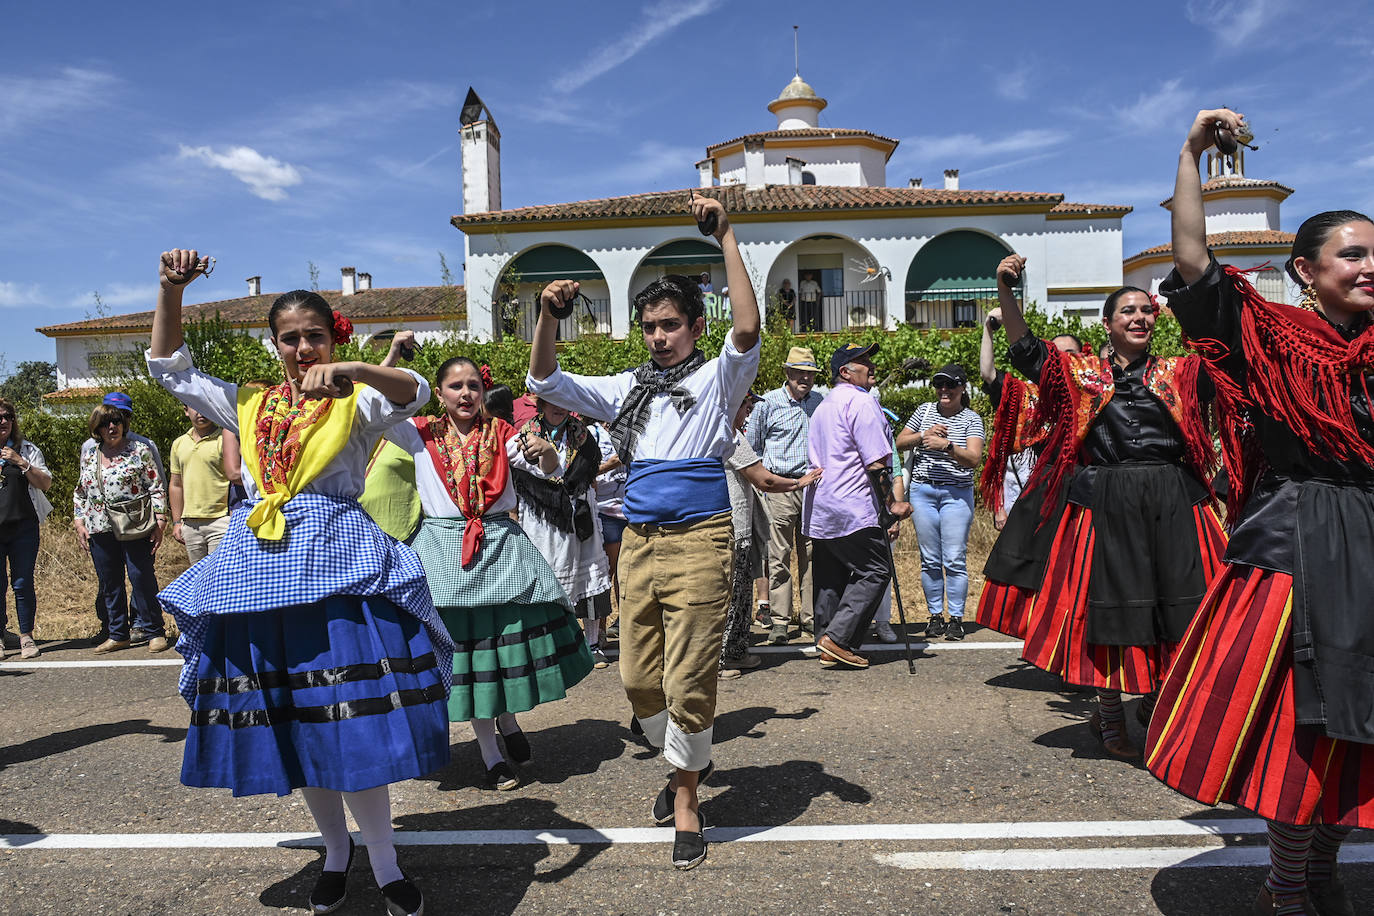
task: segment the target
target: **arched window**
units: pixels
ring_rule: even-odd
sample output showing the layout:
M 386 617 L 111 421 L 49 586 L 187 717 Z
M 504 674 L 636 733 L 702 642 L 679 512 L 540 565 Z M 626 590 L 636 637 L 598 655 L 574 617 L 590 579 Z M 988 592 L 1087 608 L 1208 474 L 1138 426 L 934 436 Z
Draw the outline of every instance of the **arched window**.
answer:
M 802 185 L 816 185 L 816 179 L 814 173 L 808 170 L 804 170 L 802 173 Z

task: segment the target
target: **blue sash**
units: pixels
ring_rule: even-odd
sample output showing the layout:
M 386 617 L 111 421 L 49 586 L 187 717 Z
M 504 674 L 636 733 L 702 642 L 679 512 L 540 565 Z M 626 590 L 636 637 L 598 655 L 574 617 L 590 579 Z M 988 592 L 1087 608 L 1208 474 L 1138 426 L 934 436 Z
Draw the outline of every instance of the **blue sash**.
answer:
M 719 457 L 672 460 L 634 460 L 629 467 L 623 508 L 626 519 L 630 524 L 680 524 L 698 522 L 731 510 L 723 462 Z

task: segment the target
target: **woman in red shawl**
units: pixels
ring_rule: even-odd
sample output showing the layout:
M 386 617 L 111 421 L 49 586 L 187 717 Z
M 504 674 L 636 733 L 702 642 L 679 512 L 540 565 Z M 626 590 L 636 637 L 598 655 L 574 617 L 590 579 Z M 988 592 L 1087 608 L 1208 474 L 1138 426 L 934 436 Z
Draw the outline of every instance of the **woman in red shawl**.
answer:
M 448 706 L 450 721 L 470 720 L 482 755 L 489 786 L 511 790 L 520 784 L 512 763 L 528 763 L 533 752 L 514 715 L 561 697 L 592 670 L 592 661 L 565 595 L 550 567 L 509 513 L 517 504 L 510 466 L 541 462 L 553 469 L 558 456 L 549 449 L 532 446 L 522 453 L 512 425 L 484 414 L 484 392 L 490 385 L 489 372 L 463 356 L 442 363 L 433 385 L 444 411 L 438 418 L 418 416 L 389 430 L 387 437 L 415 457 L 417 486 L 426 518 L 412 544 L 425 569 L 434 603 L 455 644 L 453 684 Z M 505 744 L 504 756 L 496 740 L 498 727 Z
M 1197 166 L 1202 152 L 1243 127 L 1243 116 L 1221 109 L 1198 112 L 1181 151 L 1172 208 L 1174 271 L 1161 287 L 1192 344 L 1202 354 L 1217 385 L 1224 456 L 1231 483 L 1232 532 L 1225 573 L 1213 584 L 1168 676 L 1147 739 L 1147 766 L 1167 785 L 1204 804 L 1228 802 L 1253 810 L 1270 822 L 1271 870 L 1254 908 L 1261 913 L 1354 914 L 1334 867 L 1340 843 L 1353 827 L 1374 827 L 1374 617 L 1368 609 L 1374 583 L 1374 431 L 1370 395 L 1374 380 L 1374 226 L 1369 217 L 1349 210 L 1316 214 L 1299 227 L 1285 271 L 1303 291 L 1298 307 L 1264 301 L 1236 268 L 1219 265 L 1209 252 Z

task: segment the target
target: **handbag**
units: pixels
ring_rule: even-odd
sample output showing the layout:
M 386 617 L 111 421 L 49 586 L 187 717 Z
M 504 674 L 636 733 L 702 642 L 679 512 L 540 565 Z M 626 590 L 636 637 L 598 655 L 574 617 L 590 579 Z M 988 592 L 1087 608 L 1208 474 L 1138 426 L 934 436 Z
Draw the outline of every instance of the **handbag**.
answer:
M 99 445 L 95 452 L 96 467 L 96 477 L 107 516 L 111 523 L 113 533 L 117 541 L 130 541 L 139 540 L 150 536 L 157 526 L 157 521 L 154 511 L 151 493 L 113 503 L 106 500 L 103 482 L 103 472 L 100 466 Z

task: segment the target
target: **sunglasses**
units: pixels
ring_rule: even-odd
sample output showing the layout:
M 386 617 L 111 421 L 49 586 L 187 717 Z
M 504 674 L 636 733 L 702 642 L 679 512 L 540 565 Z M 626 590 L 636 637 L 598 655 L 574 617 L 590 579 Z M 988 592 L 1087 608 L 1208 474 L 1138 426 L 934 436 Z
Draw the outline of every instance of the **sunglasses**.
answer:
M 959 389 L 963 387 L 963 383 L 957 383 L 950 381 L 942 382 L 936 381 L 933 386 L 939 389 Z
M 0 413 L 0 421 L 8 422 L 12 422 L 15 418 L 13 414 L 5 413 Z

